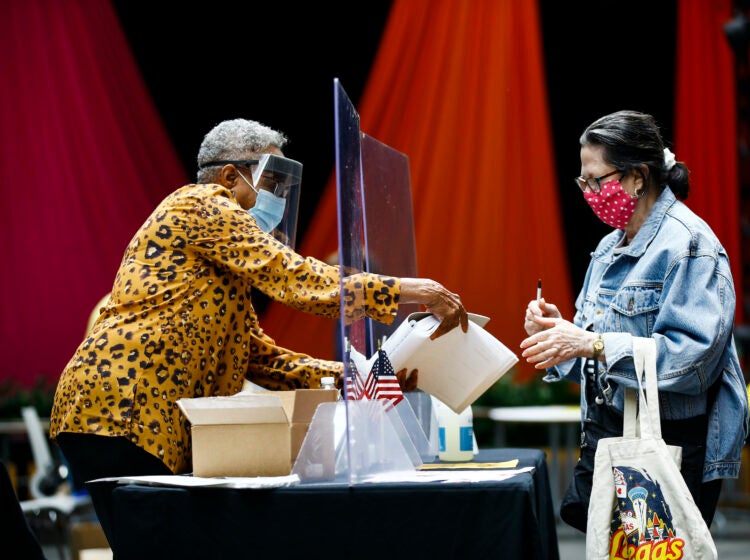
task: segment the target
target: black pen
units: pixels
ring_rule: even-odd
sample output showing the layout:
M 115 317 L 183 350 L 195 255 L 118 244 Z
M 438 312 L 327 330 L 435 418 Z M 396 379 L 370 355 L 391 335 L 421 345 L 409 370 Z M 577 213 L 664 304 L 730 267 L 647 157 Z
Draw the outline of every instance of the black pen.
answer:
M 540 278 L 538 279 L 537 288 L 537 293 L 536 298 L 538 303 L 541 299 L 542 295 L 542 279 Z

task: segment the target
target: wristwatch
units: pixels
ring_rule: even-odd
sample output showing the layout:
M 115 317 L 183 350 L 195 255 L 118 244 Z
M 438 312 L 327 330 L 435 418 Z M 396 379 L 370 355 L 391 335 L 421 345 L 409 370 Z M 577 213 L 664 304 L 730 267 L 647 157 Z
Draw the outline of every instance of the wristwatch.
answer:
M 600 355 L 604 349 L 604 342 L 601 333 L 597 333 L 597 337 L 593 343 L 593 359 L 598 360 Z

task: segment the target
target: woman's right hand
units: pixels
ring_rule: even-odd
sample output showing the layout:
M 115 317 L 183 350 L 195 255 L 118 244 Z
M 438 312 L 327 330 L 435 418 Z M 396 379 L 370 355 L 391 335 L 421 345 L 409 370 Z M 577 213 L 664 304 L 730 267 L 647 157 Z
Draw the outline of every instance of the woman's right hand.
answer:
M 549 321 L 544 321 L 544 319 L 556 318 L 561 320 L 562 316 L 555 304 L 548 303 L 542 298 L 538 300 L 536 299 L 530 301 L 526 309 L 524 321 L 524 329 L 529 336 L 542 331 L 549 327 Z
M 439 283 L 430 279 L 416 278 L 401 278 L 401 286 L 400 303 L 418 303 L 422 305 L 431 313 L 440 320 L 440 324 L 430 337 L 432 341 L 460 325 L 463 332 L 468 332 L 468 315 L 462 303 L 459 295 L 449 291 Z

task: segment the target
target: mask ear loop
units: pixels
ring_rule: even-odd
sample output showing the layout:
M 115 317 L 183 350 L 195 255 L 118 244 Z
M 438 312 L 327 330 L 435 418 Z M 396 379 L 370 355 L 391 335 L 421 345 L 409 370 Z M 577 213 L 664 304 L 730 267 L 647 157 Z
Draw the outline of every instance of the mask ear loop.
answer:
M 237 172 L 250 187 L 256 194 L 256 196 L 259 192 L 250 181 L 247 180 L 244 175 L 238 170 L 240 169 L 236 169 Z

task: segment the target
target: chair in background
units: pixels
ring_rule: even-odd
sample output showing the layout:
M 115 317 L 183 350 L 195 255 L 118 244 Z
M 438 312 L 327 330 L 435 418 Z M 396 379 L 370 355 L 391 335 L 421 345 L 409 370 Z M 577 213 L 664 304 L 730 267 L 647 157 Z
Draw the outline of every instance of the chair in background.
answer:
M 65 473 L 61 472 L 61 463 L 53 458 L 47 435 L 35 407 L 23 407 L 22 412 L 35 465 L 35 470 L 28 483 L 30 499 L 20 501 L 21 508 L 32 526 L 38 523 L 46 524 L 56 533 L 59 553 L 61 559 L 67 558 L 66 550 L 69 539 L 71 522 L 74 517 L 95 517 L 92 501 L 88 494 L 73 494 L 67 483 Z

